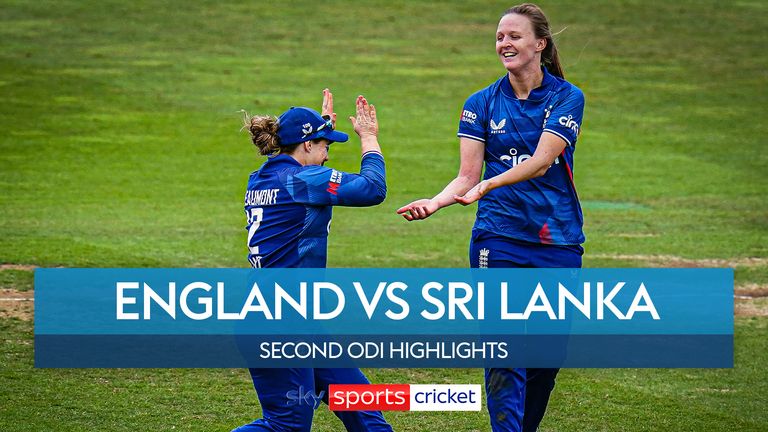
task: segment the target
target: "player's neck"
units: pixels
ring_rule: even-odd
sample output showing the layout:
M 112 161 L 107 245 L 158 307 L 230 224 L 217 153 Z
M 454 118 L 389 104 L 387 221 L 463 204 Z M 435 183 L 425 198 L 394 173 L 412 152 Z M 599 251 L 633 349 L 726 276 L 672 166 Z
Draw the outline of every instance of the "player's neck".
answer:
M 301 154 L 301 153 L 295 150 L 291 153 L 285 152 L 281 152 L 280 155 L 283 156 L 287 156 L 293 159 L 301 165 L 303 166 L 307 165 L 305 158 Z
M 507 75 L 513 89 L 517 98 L 522 100 L 527 99 L 531 91 L 541 85 L 543 80 L 543 72 L 537 64 L 536 66 L 525 70 L 513 72 L 509 71 Z
M 287 154 L 291 157 L 294 158 L 297 162 L 303 166 L 306 166 L 308 163 L 307 159 L 304 155 L 297 151 L 293 153 Z

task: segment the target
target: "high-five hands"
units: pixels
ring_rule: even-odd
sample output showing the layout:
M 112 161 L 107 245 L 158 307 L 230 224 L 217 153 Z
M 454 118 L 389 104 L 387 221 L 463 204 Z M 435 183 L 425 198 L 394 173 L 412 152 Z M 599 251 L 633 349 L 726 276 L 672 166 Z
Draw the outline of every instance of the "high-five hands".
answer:
M 377 138 L 379 130 L 375 106 L 368 103 L 364 96 L 358 95 L 356 102 L 356 114 L 354 117 L 350 116 L 349 118 L 352 123 L 355 132 L 359 135 L 361 139 L 372 136 Z
M 321 115 L 330 119 L 332 123 L 334 130 L 336 126 L 336 122 L 337 114 L 333 110 L 333 95 L 329 89 L 325 88 L 323 91 L 323 101 L 322 106 Z

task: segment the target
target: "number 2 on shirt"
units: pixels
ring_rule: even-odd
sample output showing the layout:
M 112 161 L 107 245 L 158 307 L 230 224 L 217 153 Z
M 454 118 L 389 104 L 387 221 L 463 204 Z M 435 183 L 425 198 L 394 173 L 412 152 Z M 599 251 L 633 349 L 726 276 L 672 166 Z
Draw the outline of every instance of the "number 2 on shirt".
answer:
M 255 207 L 248 210 L 247 216 L 250 226 L 248 234 L 247 243 L 249 250 L 252 255 L 259 255 L 259 246 L 257 245 L 251 246 L 251 241 L 263 218 L 263 208 L 259 207 Z

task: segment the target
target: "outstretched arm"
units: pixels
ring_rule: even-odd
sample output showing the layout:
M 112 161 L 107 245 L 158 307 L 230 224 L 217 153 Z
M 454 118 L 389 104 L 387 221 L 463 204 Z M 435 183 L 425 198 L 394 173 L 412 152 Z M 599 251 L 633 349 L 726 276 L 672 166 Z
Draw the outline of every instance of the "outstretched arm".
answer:
M 293 186 L 292 191 L 306 191 L 306 193 L 297 193 L 294 199 L 299 202 L 315 205 L 372 206 L 381 203 L 386 197 L 386 182 L 385 165 L 378 141 L 378 124 L 375 108 L 361 95 L 356 98 L 356 116 L 350 118 L 355 131 L 361 139 L 361 150 L 363 154 L 359 173 L 351 173 L 343 172 L 319 165 L 304 167 L 301 172 L 293 177 L 294 181 L 301 183 L 301 187 Z M 328 106 L 327 102 L 333 103 L 330 94 L 325 91 L 324 110 Z
M 439 193 L 431 199 L 420 199 L 398 209 L 396 213 L 401 215 L 408 221 L 424 219 L 432 215 L 439 209 L 453 204 L 458 201 L 454 197 L 463 195 L 479 182 L 483 164 L 484 150 L 484 143 L 468 138 L 461 137 L 460 142 L 460 168 L 457 177 L 453 180 Z
M 533 156 L 512 168 L 496 176 L 479 183 L 464 194 L 456 194 L 454 199 L 463 205 L 468 205 L 478 200 L 492 190 L 502 186 L 514 184 L 544 175 L 555 160 L 563 151 L 567 145 L 566 141 L 558 136 L 547 132 L 543 132 Z

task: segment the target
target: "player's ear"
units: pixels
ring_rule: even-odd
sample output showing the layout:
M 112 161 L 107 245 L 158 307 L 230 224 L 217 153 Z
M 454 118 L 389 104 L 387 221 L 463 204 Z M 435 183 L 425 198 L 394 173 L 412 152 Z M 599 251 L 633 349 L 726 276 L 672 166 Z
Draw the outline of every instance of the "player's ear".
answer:
M 547 40 L 542 38 L 543 39 L 538 39 L 536 47 L 536 51 L 538 52 L 542 51 L 546 48 L 547 44 Z
M 310 152 L 311 151 L 312 143 L 310 140 L 303 142 L 303 147 L 306 152 Z

